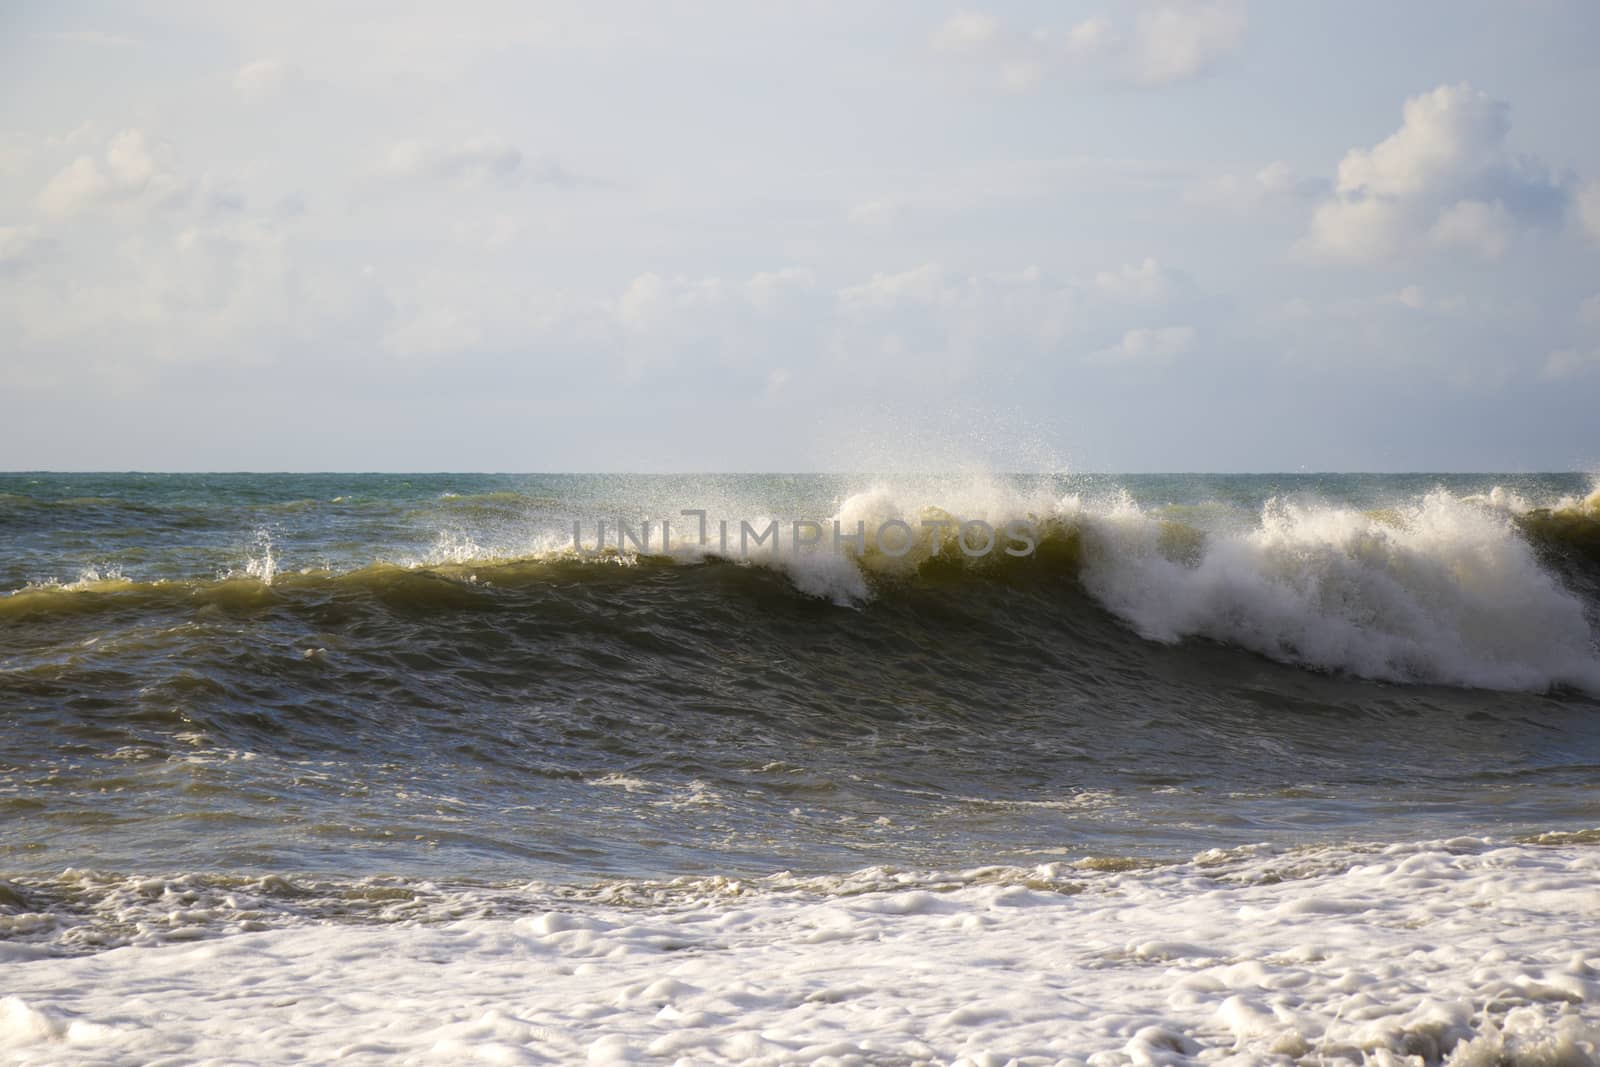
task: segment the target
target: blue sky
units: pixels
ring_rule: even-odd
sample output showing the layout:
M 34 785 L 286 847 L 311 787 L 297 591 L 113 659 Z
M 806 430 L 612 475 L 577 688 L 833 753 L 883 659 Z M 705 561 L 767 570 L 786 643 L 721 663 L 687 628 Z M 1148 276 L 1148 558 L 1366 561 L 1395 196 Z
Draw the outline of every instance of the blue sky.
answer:
M 1057 4 L 451 4 L 395 15 L 390 5 L 10 4 L 0 14 L 0 469 L 865 470 L 969 465 L 1080 470 L 1592 470 L 1600 457 L 1600 147 L 1591 116 L 1600 96 L 1600 6 L 1585 1 L 1350 3 L 1108 0 Z

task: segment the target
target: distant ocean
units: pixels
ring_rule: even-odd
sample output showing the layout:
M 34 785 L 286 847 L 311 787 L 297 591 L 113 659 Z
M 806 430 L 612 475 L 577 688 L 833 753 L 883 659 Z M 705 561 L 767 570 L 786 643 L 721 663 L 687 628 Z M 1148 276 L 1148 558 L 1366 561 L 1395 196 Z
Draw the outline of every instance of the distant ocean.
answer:
M 321 1062 L 1004 1064 L 1588 1064 L 1600 1055 L 1600 493 L 1587 475 L 204 475 L 0 473 L 0 1063 Z

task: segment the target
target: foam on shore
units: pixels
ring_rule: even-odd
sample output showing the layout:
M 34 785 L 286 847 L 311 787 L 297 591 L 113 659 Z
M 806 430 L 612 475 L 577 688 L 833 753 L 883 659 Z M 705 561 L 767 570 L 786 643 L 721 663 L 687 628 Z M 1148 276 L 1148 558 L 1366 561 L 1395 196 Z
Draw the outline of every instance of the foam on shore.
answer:
M 845 1064 L 1337 1064 L 1578 1065 L 1600 1063 L 1600 944 L 1600 851 L 1589 832 L 1518 845 L 1468 839 L 1367 849 L 1243 849 L 1145 870 L 1091 862 L 936 874 L 868 870 L 837 878 L 707 879 L 621 884 L 586 893 L 530 885 L 517 894 L 530 911 L 518 918 L 433 916 L 360 924 L 322 919 L 252 932 L 61 958 L 12 959 L 0 1003 L 0 1060 L 16 1064 L 170 1062 Z

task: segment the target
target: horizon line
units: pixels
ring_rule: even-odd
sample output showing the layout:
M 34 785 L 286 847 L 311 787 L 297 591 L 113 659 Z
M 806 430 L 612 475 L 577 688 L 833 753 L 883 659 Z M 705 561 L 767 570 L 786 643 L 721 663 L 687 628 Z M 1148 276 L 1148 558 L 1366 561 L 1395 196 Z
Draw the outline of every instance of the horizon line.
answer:
M 1596 470 L 1464 469 L 1354 469 L 1158 470 L 1091 469 L 1062 471 L 973 469 L 957 468 L 930 470 L 698 470 L 670 471 L 586 470 L 561 471 L 461 469 L 324 469 L 308 470 L 276 469 L 95 469 L 0 469 L 0 477 L 34 475 L 57 476 L 79 475 L 160 476 L 432 476 L 568 477 L 581 476 L 612 477 L 719 477 L 742 476 L 830 477 L 862 476 L 875 477 L 944 477 L 967 474 L 1038 477 L 1173 476 L 1274 476 L 1367 475 L 1396 477 L 1411 476 L 1600 476 Z

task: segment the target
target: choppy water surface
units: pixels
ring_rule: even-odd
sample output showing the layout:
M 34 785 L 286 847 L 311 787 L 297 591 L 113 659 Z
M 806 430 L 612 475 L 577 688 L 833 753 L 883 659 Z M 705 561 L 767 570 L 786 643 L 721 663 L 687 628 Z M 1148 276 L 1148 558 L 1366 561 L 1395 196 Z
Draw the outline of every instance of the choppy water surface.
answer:
M 615 877 L 848 871 L 879 863 L 943 868 L 1103 857 L 1175 860 L 1215 846 L 1420 839 L 1461 833 L 1527 835 L 1600 825 L 1600 664 L 1595 647 L 1600 516 L 1587 476 L 1361 476 L 869 478 L 864 476 L 138 475 L 0 474 L 0 875 L 42 886 L 66 868 L 255 878 L 267 874 L 586 882 Z M 1042 536 L 1033 556 L 971 558 L 921 542 L 904 557 L 787 551 L 738 562 L 694 546 L 592 557 L 572 552 L 572 521 L 592 549 L 596 521 L 673 521 L 676 538 L 693 534 L 692 508 L 734 520 L 919 521 L 931 515 L 1035 522 Z

